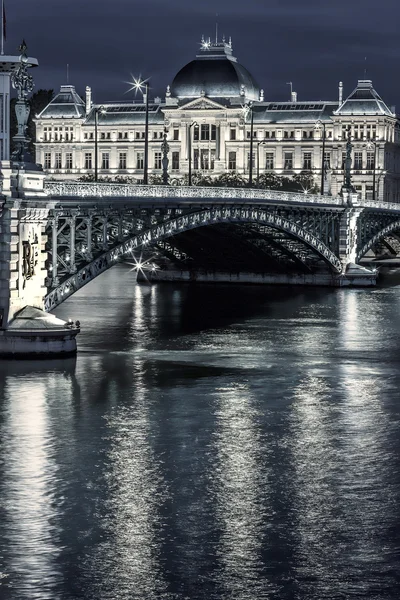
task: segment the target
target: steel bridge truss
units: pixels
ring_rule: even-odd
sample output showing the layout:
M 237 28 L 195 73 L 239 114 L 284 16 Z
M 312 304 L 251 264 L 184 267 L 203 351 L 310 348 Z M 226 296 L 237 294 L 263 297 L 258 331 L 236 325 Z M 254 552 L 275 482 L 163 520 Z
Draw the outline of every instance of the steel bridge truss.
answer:
M 203 229 L 229 227 L 229 237 L 237 240 L 260 261 L 264 255 L 267 263 L 292 265 L 294 270 L 308 272 L 323 267 L 334 273 L 342 272 L 342 264 L 338 257 L 340 216 L 345 208 L 337 206 L 332 207 L 287 205 L 279 203 L 268 205 L 252 205 L 224 204 L 198 206 L 178 205 L 172 207 L 166 204 L 146 203 L 139 205 L 98 205 L 86 203 L 85 205 L 59 206 L 52 210 L 47 228 L 48 274 L 48 293 L 45 299 L 46 310 L 51 310 L 83 286 L 123 258 L 132 255 L 137 256 L 151 248 L 159 254 L 187 266 L 194 259 L 186 244 L 182 242 L 182 233 Z M 235 271 L 235 265 L 231 263 L 231 270 Z

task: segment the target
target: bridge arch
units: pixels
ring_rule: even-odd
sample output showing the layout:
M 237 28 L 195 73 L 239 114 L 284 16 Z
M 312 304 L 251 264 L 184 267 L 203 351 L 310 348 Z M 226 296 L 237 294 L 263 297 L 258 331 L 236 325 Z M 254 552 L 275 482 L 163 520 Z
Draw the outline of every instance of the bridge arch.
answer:
M 205 226 L 226 223 L 250 223 L 269 226 L 285 233 L 289 236 L 300 241 L 309 248 L 325 262 L 331 271 L 337 274 L 342 273 L 342 265 L 338 257 L 322 242 L 314 235 L 301 226 L 285 217 L 262 208 L 247 206 L 217 206 L 212 208 L 208 207 L 192 213 L 186 213 L 165 221 L 160 222 L 149 228 L 136 233 L 117 245 L 111 248 L 96 258 L 66 279 L 45 297 L 45 307 L 48 312 L 57 306 L 85 285 L 116 264 L 120 258 L 140 248 L 145 248 L 183 232 Z
M 400 229 L 400 220 L 396 220 L 383 228 L 379 231 L 367 242 L 363 246 L 357 254 L 357 262 L 372 248 L 389 234 L 397 230 L 398 232 Z

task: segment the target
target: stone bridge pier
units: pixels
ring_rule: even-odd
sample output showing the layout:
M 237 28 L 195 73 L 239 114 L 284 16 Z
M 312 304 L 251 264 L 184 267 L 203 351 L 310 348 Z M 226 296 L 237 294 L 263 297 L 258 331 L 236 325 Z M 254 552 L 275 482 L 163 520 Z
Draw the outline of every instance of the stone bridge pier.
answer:
M 45 264 L 47 257 L 45 246 L 47 239 L 45 231 L 49 216 L 49 212 L 54 206 L 54 202 L 48 202 L 43 191 L 43 175 L 31 178 L 31 184 L 28 190 L 21 188 L 21 175 L 27 176 L 26 172 L 18 174 L 2 164 L 1 169 L 3 196 L 1 203 L 0 230 L 0 355 L 14 358 L 72 354 L 76 351 L 76 336 L 80 329 L 59 319 L 44 311 L 44 299 L 47 289 L 45 285 L 47 270 Z M 20 178 L 18 191 L 15 184 L 16 176 Z

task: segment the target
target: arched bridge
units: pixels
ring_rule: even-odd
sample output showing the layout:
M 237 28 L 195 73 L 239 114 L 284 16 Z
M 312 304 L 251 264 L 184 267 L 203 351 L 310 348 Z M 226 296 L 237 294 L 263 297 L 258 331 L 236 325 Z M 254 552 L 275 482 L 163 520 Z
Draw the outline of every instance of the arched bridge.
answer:
M 400 205 L 374 202 L 358 202 L 356 194 L 346 193 L 340 198 L 265 190 L 235 188 L 144 186 L 120 184 L 71 182 L 46 182 L 45 187 L 47 197 L 23 201 L 14 217 L 20 226 L 19 252 L 27 255 L 21 258 L 20 272 L 25 283 L 34 277 L 34 265 L 29 263 L 35 241 L 39 244 L 43 261 L 41 273 L 46 289 L 42 288 L 46 310 L 51 310 L 84 285 L 125 257 L 152 256 L 161 267 L 189 272 L 218 272 L 268 274 L 307 283 L 327 283 L 331 285 L 372 284 L 376 278 L 372 272 L 361 269 L 350 276 L 348 266 L 359 262 L 368 251 L 381 252 L 383 248 L 394 254 L 400 247 Z M 41 229 L 41 243 L 36 237 L 31 226 L 39 222 Z

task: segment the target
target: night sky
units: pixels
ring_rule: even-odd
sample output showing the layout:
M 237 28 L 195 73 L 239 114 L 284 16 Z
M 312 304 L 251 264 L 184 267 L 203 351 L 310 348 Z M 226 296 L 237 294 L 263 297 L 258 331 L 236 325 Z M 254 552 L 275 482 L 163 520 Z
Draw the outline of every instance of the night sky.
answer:
M 82 95 L 86 85 L 92 86 L 95 102 L 129 100 L 132 96 L 125 93 L 131 73 L 149 77 L 154 95 L 164 95 L 166 86 L 182 66 L 194 59 L 202 35 L 215 36 L 215 13 L 219 13 L 219 32 L 232 37 L 235 56 L 253 75 L 265 92 L 265 100 L 289 100 L 289 87 L 285 82 L 292 81 L 299 100 L 336 100 L 338 81 L 343 79 L 345 96 L 351 92 L 359 78 L 364 78 L 365 60 L 367 56 L 367 76 L 388 105 L 400 104 L 400 37 L 398 31 L 400 12 L 400 0 L 193 0 L 6 0 L 7 38 L 5 54 L 14 54 L 22 36 L 26 39 L 30 55 L 37 57 L 41 67 L 34 72 L 36 88 L 57 88 L 66 82 L 66 63 L 70 64 L 70 81 Z

